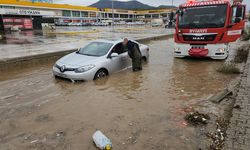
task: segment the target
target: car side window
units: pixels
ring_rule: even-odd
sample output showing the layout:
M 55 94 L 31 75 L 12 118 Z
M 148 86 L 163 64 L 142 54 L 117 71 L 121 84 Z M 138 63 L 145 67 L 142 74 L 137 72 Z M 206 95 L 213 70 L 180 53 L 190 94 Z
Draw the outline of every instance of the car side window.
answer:
M 127 52 L 127 51 L 122 44 L 123 43 L 119 43 L 113 48 L 112 52 L 114 53 L 114 52 L 119 54 L 119 55 L 125 52 Z

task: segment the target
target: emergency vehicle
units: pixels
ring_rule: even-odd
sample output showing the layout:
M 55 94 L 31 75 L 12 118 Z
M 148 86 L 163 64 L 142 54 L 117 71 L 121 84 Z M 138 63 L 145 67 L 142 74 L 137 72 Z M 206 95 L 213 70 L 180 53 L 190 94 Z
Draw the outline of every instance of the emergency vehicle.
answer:
M 244 26 L 245 22 L 245 16 L 246 6 L 242 4 L 242 0 L 207 0 L 203 1 L 193 0 L 188 0 L 187 3 L 180 5 L 176 17 L 176 25 L 174 37 L 175 41 L 174 56 L 177 57 L 183 57 L 187 56 L 196 57 L 209 57 L 213 59 L 225 59 L 228 57 L 229 47 L 229 43 L 235 41 L 240 38 L 243 33 Z

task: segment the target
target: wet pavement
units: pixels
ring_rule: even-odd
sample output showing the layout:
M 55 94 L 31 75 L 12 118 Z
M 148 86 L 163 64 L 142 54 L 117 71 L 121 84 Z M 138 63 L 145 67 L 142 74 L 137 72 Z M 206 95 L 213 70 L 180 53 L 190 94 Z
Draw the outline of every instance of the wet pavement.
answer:
M 232 111 L 232 116 L 230 119 L 230 123 L 229 127 L 227 131 L 227 137 L 225 146 L 224 150 L 233 150 L 235 149 L 248 150 L 250 146 L 249 140 L 250 142 L 250 123 L 249 119 L 250 111 L 250 106 L 249 108 L 250 103 L 249 98 L 250 100 L 250 55 L 248 55 L 247 61 L 244 68 L 243 73 L 241 76 L 240 85 L 238 88 L 237 93 L 235 99 L 234 108 Z M 250 41 L 248 41 L 248 45 L 250 46 Z
M 122 38 L 127 37 L 133 39 L 143 38 L 162 35 L 169 34 L 173 34 L 173 29 L 157 28 L 146 26 L 140 26 L 142 27 L 134 26 L 116 26 L 113 33 L 111 27 L 59 27 L 54 31 L 26 31 L 10 33 L 7 33 L 0 38 L 0 61 L 4 60 L 5 61 L 10 59 L 41 54 L 76 49 L 85 45 L 92 40 L 106 38 Z
M 32 66 L 19 70 L 1 73 L 0 80 L 0 140 L 1 150 L 14 149 L 12 150 L 43 149 L 70 149 L 74 150 L 81 149 L 96 150 L 91 138 L 92 134 L 98 129 L 108 136 L 112 141 L 115 150 L 139 149 L 148 150 L 184 149 L 193 150 L 199 148 L 200 138 L 196 133 L 194 127 L 187 125 L 184 119 L 186 108 L 193 107 L 200 107 L 196 103 L 205 99 L 223 89 L 238 76 L 232 75 L 223 75 L 216 72 L 216 68 L 224 63 L 224 61 L 205 60 L 195 59 L 174 59 L 172 51 L 173 49 L 173 39 L 159 41 L 153 41 L 147 44 L 150 46 L 150 59 L 148 63 L 144 64 L 143 71 L 134 73 L 129 70 L 113 75 L 106 79 L 100 81 L 82 82 L 74 84 L 70 82 L 53 78 L 51 68 L 54 62 L 43 65 Z

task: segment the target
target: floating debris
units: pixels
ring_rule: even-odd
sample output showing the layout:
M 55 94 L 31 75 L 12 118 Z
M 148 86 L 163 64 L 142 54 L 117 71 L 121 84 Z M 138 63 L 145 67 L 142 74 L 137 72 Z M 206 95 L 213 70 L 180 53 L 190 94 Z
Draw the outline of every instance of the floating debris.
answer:
M 39 140 L 34 140 L 30 142 L 31 144 L 39 142 L 37 141 Z
M 63 131 L 60 131 L 55 133 L 56 137 L 62 137 L 66 135 L 67 134 Z
M 94 142 L 96 146 L 97 147 L 102 150 L 111 150 L 112 146 L 111 140 L 106 137 L 102 132 L 98 130 L 98 131 L 95 132 L 92 137 Z
M 227 121 L 223 119 L 218 119 L 216 122 L 217 128 L 216 126 L 216 131 L 213 133 L 207 133 L 206 136 L 212 139 L 212 143 L 210 145 L 210 149 L 213 150 L 221 150 L 223 147 L 225 140 L 226 134 L 226 130 L 228 125 L 228 121 Z
M 205 125 L 207 124 L 209 119 L 210 119 L 209 115 L 200 113 L 197 111 L 193 112 L 188 113 L 185 117 L 185 119 L 189 124 L 196 125 Z

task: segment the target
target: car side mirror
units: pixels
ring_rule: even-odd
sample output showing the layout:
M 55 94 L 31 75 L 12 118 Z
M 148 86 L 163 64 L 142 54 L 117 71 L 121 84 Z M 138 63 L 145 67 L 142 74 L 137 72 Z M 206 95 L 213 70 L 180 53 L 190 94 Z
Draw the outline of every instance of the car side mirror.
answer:
M 77 48 L 76 51 L 77 55 L 78 54 L 81 48 Z
M 236 17 L 234 23 L 240 23 L 241 19 L 237 17 L 237 19 Z
M 111 56 L 111 58 L 116 57 L 120 56 L 119 55 L 118 53 L 112 53 Z

